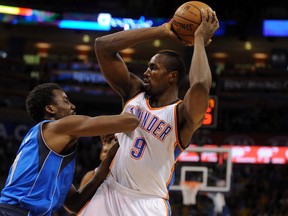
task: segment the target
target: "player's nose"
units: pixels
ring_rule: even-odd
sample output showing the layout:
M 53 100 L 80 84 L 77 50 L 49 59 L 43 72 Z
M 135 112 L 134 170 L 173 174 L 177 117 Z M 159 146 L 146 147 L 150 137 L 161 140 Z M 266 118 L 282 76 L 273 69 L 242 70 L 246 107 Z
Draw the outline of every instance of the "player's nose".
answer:
M 70 108 L 70 109 L 74 111 L 75 109 L 76 111 L 76 106 L 75 105 L 71 103 Z

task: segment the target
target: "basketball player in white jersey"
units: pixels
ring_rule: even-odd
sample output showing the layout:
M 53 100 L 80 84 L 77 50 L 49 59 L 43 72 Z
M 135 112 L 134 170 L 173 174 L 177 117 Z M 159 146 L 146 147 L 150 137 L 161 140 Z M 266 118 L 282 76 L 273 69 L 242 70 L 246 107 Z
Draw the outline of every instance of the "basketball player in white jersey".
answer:
M 193 134 L 202 124 L 208 105 L 208 100 L 212 79 L 205 48 L 211 38 L 219 27 L 218 21 L 215 12 L 208 10 L 208 20 L 204 17 L 204 12 L 201 10 L 202 22 L 195 34 L 194 51 L 189 72 L 190 86 L 182 101 L 178 99 L 179 84 L 185 75 L 185 69 L 184 62 L 177 53 L 170 51 L 164 51 L 157 54 L 152 57 L 145 72 L 143 81 L 128 71 L 127 67 L 119 54 L 120 51 L 139 43 L 160 38 L 169 38 L 180 41 L 171 29 L 171 23 L 166 23 L 161 26 L 148 28 L 123 31 L 97 38 L 95 42 L 95 51 L 102 72 L 110 85 L 123 98 L 123 112 L 129 112 L 138 116 L 140 124 L 133 132 L 116 134 L 120 145 L 113 162 L 110 175 L 100 187 L 88 204 L 80 211 L 79 215 L 92 216 L 96 215 L 107 216 L 166 216 L 171 214 L 169 203 L 168 190 L 174 179 L 174 165 L 179 155 L 188 145 Z

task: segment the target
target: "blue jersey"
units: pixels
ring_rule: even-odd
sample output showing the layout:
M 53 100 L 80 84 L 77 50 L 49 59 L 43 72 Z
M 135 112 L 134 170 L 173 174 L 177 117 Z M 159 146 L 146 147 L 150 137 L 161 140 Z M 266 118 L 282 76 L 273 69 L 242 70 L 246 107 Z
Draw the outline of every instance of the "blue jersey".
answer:
M 42 136 L 42 124 L 49 121 L 45 120 L 34 126 L 27 134 L 23 140 L 13 164 L 10 169 L 8 177 L 6 181 L 5 186 L 1 192 L 0 203 L 15 204 L 30 211 L 28 215 L 52 215 L 52 211 L 62 206 L 69 190 L 72 184 L 75 166 L 76 148 L 68 155 L 60 155 L 51 150 L 45 143 Z

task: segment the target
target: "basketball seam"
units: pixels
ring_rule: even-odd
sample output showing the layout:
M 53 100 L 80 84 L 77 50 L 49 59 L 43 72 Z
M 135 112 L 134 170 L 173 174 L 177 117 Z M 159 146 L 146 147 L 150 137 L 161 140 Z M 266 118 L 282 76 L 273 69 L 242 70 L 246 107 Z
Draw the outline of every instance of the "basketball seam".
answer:
M 186 18 L 182 17 L 178 15 L 176 15 L 174 16 L 184 19 L 182 20 L 190 21 L 190 22 L 198 25 L 199 27 L 200 24 Z
M 192 4 L 187 4 L 191 6 L 192 6 L 198 10 L 201 15 L 201 10 L 196 6 Z

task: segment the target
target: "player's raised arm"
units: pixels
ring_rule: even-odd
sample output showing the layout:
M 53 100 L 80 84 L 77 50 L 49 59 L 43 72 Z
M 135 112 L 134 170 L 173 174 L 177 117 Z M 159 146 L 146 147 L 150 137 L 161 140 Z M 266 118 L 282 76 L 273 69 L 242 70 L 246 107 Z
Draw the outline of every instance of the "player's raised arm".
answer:
M 205 47 L 205 43 L 211 38 L 219 26 L 217 18 L 215 12 L 209 9 L 208 13 L 208 17 L 207 21 L 204 15 L 204 11 L 201 11 L 202 19 L 201 25 L 199 27 L 195 32 L 194 51 L 190 68 L 189 73 L 189 79 L 190 85 L 188 90 L 184 98 L 184 105 L 182 113 L 182 118 L 185 119 L 185 129 L 181 132 L 181 136 L 183 140 L 183 143 L 188 143 L 190 138 L 196 129 L 198 129 L 202 124 L 208 105 L 209 93 L 211 86 L 212 80 L 211 73 L 208 60 L 206 53 Z
M 138 43 L 163 37 L 167 35 L 167 29 L 163 26 L 158 26 L 160 27 L 155 27 L 139 29 L 135 29 L 127 31 L 123 31 L 108 35 L 96 38 L 94 47 L 98 62 L 100 66 L 101 71 L 105 77 L 112 88 L 117 92 L 124 98 L 129 98 L 134 95 L 140 91 L 141 85 L 143 85 L 142 81 L 135 76 L 131 76 L 125 63 L 118 52 L 134 45 Z

